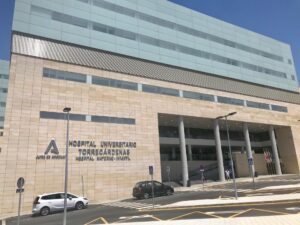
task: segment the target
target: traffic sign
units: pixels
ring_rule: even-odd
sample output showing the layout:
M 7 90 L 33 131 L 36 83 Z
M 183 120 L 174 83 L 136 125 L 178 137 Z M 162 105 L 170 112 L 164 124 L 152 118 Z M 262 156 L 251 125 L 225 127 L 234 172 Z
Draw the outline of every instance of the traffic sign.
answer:
M 16 188 L 16 193 L 20 193 L 24 192 L 24 188 L 18 188 L 17 190 Z
M 155 166 L 151 165 L 149 167 L 149 175 L 153 175 L 154 171 L 154 167 Z
M 248 158 L 248 165 L 251 165 L 249 166 L 253 165 L 253 158 Z
M 24 186 L 25 182 L 25 179 L 22 177 L 20 177 L 17 181 L 17 185 L 18 189 L 20 189 Z

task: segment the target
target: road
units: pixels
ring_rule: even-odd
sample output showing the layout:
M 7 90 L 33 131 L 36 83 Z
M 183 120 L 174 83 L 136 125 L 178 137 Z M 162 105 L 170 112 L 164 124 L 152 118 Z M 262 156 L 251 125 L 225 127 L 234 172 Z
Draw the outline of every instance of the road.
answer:
M 300 200 L 283 201 L 279 202 L 251 203 L 228 205 L 202 206 L 171 208 L 156 208 L 157 207 L 181 201 L 203 199 L 229 198 L 234 196 L 232 189 L 232 182 L 226 184 L 209 187 L 204 187 L 203 191 L 201 186 L 198 190 L 182 192 L 177 192 L 171 196 L 164 196 L 155 198 L 155 208 L 152 208 L 152 199 L 143 200 L 129 199 L 119 202 L 110 203 L 102 205 L 89 206 L 88 209 L 77 211 L 68 211 L 68 224 L 76 225 L 91 224 L 101 224 L 119 222 L 119 223 L 126 222 L 144 221 L 167 220 L 189 219 L 200 218 L 222 218 L 250 216 L 263 216 L 282 215 L 300 213 Z M 246 196 L 253 196 L 262 195 L 266 196 L 276 194 L 281 194 L 300 193 L 300 188 L 289 189 L 265 190 L 252 190 L 252 182 L 247 183 L 238 183 L 238 193 L 239 197 Z M 33 225 L 37 224 L 50 225 L 62 224 L 63 213 L 57 213 L 44 217 L 38 216 L 34 217 L 30 216 L 23 216 L 21 219 L 21 225 Z M 256 185 L 257 188 L 262 188 L 268 186 L 272 186 L 292 184 L 299 184 L 300 180 L 300 176 L 285 176 L 282 177 L 259 180 Z M 17 223 L 17 218 L 12 218 L 6 221 L 8 225 L 13 225 Z

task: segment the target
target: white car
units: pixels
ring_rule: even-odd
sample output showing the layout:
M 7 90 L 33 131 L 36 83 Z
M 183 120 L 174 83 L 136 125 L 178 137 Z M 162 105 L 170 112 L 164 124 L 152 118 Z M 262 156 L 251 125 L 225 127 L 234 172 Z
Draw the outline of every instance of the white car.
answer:
M 52 212 L 60 211 L 64 209 L 64 193 L 59 192 L 57 193 L 52 193 L 40 195 L 38 195 L 35 199 L 33 203 L 32 213 L 35 214 L 40 214 L 41 216 L 45 216 Z M 74 209 L 74 208 L 78 210 L 82 209 L 88 206 L 88 199 L 84 197 L 79 197 L 73 194 L 68 193 L 67 196 L 67 208 L 70 209 Z

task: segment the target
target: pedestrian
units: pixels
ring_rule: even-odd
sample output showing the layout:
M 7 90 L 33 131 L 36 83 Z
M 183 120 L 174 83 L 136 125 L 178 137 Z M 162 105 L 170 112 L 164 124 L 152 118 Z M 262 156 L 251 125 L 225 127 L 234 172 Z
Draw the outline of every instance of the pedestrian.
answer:
M 230 171 L 231 170 L 227 169 L 225 171 L 225 176 L 227 181 L 231 180 L 230 179 Z

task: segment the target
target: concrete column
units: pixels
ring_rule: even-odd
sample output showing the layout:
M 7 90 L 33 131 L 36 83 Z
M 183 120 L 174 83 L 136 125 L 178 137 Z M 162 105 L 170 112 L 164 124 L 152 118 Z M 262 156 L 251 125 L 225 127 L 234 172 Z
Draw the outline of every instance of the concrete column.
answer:
M 275 165 L 276 173 L 278 175 L 282 175 L 282 173 L 280 165 L 280 161 L 279 159 L 277 146 L 274 130 L 273 126 L 270 126 L 269 129 L 269 134 L 271 141 L 272 145 L 272 149 L 273 157 Z
M 188 160 L 191 161 L 192 161 L 192 146 L 190 145 L 188 145 Z
M 249 134 L 248 124 L 246 123 L 243 124 L 243 129 L 244 137 L 246 145 L 247 159 L 248 159 L 252 158 L 253 161 L 253 156 L 252 153 L 252 152 L 250 139 Z M 249 166 L 248 164 L 249 170 L 249 175 L 250 177 L 254 176 L 255 169 L 254 164 L 254 160 L 253 163 L 253 165 Z
M 179 128 L 178 126 L 179 132 L 180 149 L 181 155 L 182 168 L 182 172 L 183 186 L 185 187 L 187 186 L 187 182 L 189 178 L 188 171 L 188 166 L 186 150 L 185 134 L 184 127 L 184 122 L 182 116 L 179 116 L 178 122 Z
M 216 151 L 218 164 L 219 180 L 221 181 L 225 181 L 224 169 L 223 158 L 221 144 L 221 142 L 219 128 L 218 120 L 215 120 L 214 123 L 214 131 L 216 147 Z

